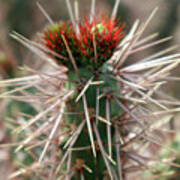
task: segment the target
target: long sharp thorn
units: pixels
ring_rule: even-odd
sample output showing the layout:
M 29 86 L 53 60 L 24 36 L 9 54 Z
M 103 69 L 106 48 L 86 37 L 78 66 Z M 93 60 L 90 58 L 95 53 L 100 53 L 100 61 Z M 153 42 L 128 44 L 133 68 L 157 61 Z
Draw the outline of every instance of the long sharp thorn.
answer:
M 35 46 L 24 37 L 19 34 L 15 32 L 14 32 L 10 34 L 11 37 L 18 41 L 23 45 L 33 52 L 34 53 L 41 58 L 41 60 L 48 62 L 50 65 L 56 69 L 59 69 L 59 67 L 52 59 L 52 58 L 45 53 L 40 49 Z
M 40 10 L 42 13 L 47 19 L 52 26 L 54 23 L 50 16 L 48 14 L 39 2 L 37 2 L 37 5 Z
M 74 91 L 72 90 L 68 92 L 61 100 L 61 106 L 58 117 L 57 118 L 53 128 L 48 138 L 48 140 L 43 150 L 39 159 L 39 163 L 40 162 L 42 161 L 47 150 L 50 143 L 51 143 L 51 139 L 52 140 L 55 133 L 61 121 L 64 114 L 65 106 L 65 101 L 71 96 Z
M 130 115 L 128 116 L 130 116 L 136 121 L 138 121 L 136 122 L 140 124 L 138 125 L 141 125 L 144 129 L 145 127 L 145 126 L 135 115 L 131 112 L 130 111 L 127 107 L 122 104 L 119 100 L 115 98 L 115 100 L 120 107 L 126 112 Z
M 120 153 L 120 144 L 118 143 L 116 143 L 116 152 L 117 160 L 118 172 L 120 180 L 123 180 L 122 173 L 122 167 Z M 119 142 L 119 138 L 120 140 L 119 136 L 119 132 L 117 128 L 115 130 L 115 142 Z
M 114 53 L 112 59 L 115 66 L 116 67 L 120 65 L 120 64 L 122 65 L 123 63 L 121 59 L 124 55 L 124 54 L 127 50 L 127 49 L 132 42 L 134 41 L 135 37 L 135 35 L 134 35 L 137 30 L 137 29 L 139 25 L 139 20 L 136 20 L 131 29 L 129 33 L 125 38 L 124 41 L 123 39 L 119 46 L 122 46 L 122 50 L 118 51 Z
M 70 17 L 71 20 L 75 30 L 77 36 L 78 34 L 79 36 L 80 30 L 79 32 L 79 27 L 76 21 L 75 20 L 72 9 L 70 2 L 70 0 L 66 0 L 66 3 Z
M 80 18 L 79 15 L 79 5 L 78 0 L 75 0 L 74 5 L 75 17 L 76 23 L 78 23 Z
M 72 156 L 72 151 L 70 151 L 68 156 L 67 167 L 67 172 L 66 170 L 67 173 L 66 180 L 70 180 L 70 179 L 69 175 L 71 166 Z
M 112 159 L 112 142 L 111 137 L 112 139 L 111 134 L 111 127 L 108 123 L 107 126 L 107 130 L 108 144 L 109 155 Z M 108 97 L 106 100 L 106 118 L 109 123 L 110 121 L 110 103 Z
M 158 52 L 154 54 L 149 56 L 142 59 L 141 62 L 144 61 L 148 61 L 149 60 L 154 59 L 168 53 L 175 50 L 179 48 L 179 46 L 177 45 L 173 45 L 175 46 L 172 46 L 168 48 Z
M 60 122 L 62 119 L 64 112 L 65 107 L 65 103 L 64 102 L 60 105 L 62 106 L 60 110 L 60 113 L 58 117 L 52 130 L 48 138 L 48 139 L 47 143 L 46 143 L 44 148 L 39 159 L 39 163 L 40 162 L 42 161 L 47 150 L 49 145 L 50 144 L 53 137 L 60 123 Z
M 95 158 L 96 156 L 96 152 L 94 140 L 92 128 L 89 115 L 87 104 L 86 96 L 85 93 L 82 97 L 83 99 L 83 103 L 85 115 L 87 126 L 88 130 L 91 143 L 92 149 L 92 151 L 94 155 Z
M 151 14 L 145 23 L 142 24 L 139 28 L 137 34 L 139 35 L 136 37 L 134 37 L 131 43 L 132 44 L 127 45 L 127 48 L 126 46 L 124 53 L 123 51 L 123 55 L 121 55 L 122 57 L 121 56 L 121 61 L 119 63 L 116 68 L 122 65 L 127 57 L 128 57 L 128 54 L 136 43 L 141 36 L 148 25 L 155 14 L 157 12 L 158 8 L 155 8 L 152 12 Z
M 24 130 L 40 119 L 42 117 L 48 113 L 50 111 L 56 107 L 60 102 L 60 100 L 58 100 L 54 103 L 48 108 L 44 111 L 40 113 L 36 116 L 30 120 L 28 120 L 30 121 L 21 128 L 20 129 L 18 132 L 18 133 Z
M 84 174 L 82 172 L 81 175 L 81 180 L 85 180 Z
M 55 173 L 57 174 L 58 172 L 61 168 L 61 167 L 66 159 L 73 146 L 78 138 L 85 124 L 85 121 L 83 121 L 79 126 L 76 132 L 76 135 L 71 142 L 68 149 L 62 158 L 57 168 Z
M 170 37 L 168 37 L 161 39 L 157 41 L 155 41 L 151 43 L 141 46 L 135 49 L 132 49 L 129 53 L 129 55 L 135 53 L 146 49 L 152 47 L 156 45 L 160 45 L 158 44 L 163 43 L 172 39 L 171 35 Z
M 63 149 L 64 149 L 68 147 L 68 144 L 70 147 L 71 143 L 75 140 L 73 139 L 77 139 L 77 138 L 80 133 L 80 132 L 82 129 L 85 123 L 85 121 L 83 121 L 78 128 L 74 133 L 69 139 L 65 145 L 64 145 Z
M 111 18 L 114 20 L 115 19 L 117 15 L 118 9 L 120 2 L 120 0 L 116 0 L 112 13 Z
M 145 23 L 144 23 L 141 33 L 141 35 L 149 24 L 152 19 L 155 15 L 158 10 L 158 6 L 157 8 L 156 6 L 150 15 Z
M 139 46 L 144 44 L 145 43 L 146 43 L 151 40 L 155 38 L 159 35 L 158 33 L 154 33 L 140 40 L 135 44 L 134 48 L 135 48 Z
M 98 124 L 98 123 L 99 117 L 98 119 L 99 115 L 99 97 L 98 99 L 100 91 L 100 89 L 98 85 L 96 92 L 96 124 Z
M 87 90 L 91 83 L 94 77 L 91 77 L 86 84 L 82 90 L 79 94 L 75 101 L 77 103 L 79 100 Z
M 121 69 L 120 72 L 133 72 L 145 70 L 156 67 L 165 65 L 170 64 L 176 62 L 180 63 L 180 53 L 175 54 L 164 57 L 162 57 L 148 61 L 144 62 L 142 62 L 132 65 L 130 65 L 126 67 Z
M 36 137 L 41 134 L 41 133 L 45 128 L 45 127 L 51 123 L 55 118 L 54 116 L 50 118 L 49 121 L 48 121 L 42 125 L 38 130 L 37 128 L 37 131 L 31 135 L 22 142 L 22 144 L 17 147 L 16 151 L 18 151 L 25 145 L 26 145 Z
M 70 59 L 73 65 L 73 67 L 77 75 L 80 77 L 79 71 L 75 60 L 70 49 L 66 39 L 65 40 L 65 36 L 62 34 L 61 36 L 63 40 L 65 45 Z
M 98 131 L 97 127 L 95 123 L 93 123 L 94 130 L 97 138 L 98 144 L 100 149 L 105 162 L 109 175 L 111 179 L 112 180 L 114 179 L 112 174 L 112 170 L 110 165 L 105 154 L 106 154 L 105 150 L 104 149 L 102 141 Z
M 96 0 L 90 0 L 92 1 L 91 4 L 91 8 L 90 12 L 91 10 L 90 15 L 90 22 L 92 22 L 95 14 L 95 8 Z

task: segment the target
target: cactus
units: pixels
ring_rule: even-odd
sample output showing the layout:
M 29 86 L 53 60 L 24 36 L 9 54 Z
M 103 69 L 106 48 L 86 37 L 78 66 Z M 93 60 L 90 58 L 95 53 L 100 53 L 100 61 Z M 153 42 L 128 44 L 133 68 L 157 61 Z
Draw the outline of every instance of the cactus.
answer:
M 175 102 L 170 101 L 167 95 L 162 93 L 161 87 L 169 79 L 169 72 L 179 64 L 179 54 L 165 55 L 167 50 L 149 56 L 137 63 L 130 65 L 124 65 L 130 55 L 168 40 L 167 38 L 149 43 L 156 36 L 154 34 L 142 39 L 140 38 L 157 10 L 157 8 L 154 10 L 146 22 L 142 23 L 136 21 L 129 32 L 125 33 L 124 25 L 116 20 L 117 7 L 120 1 L 117 0 L 111 17 L 101 17 L 96 20 L 95 13 L 95 4 L 93 0 L 90 16 L 78 21 L 73 15 L 69 1 L 67 0 L 67 5 L 70 12 L 71 22 L 53 23 L 49 16 L 50 24 L 39 37 L 38 41 L 34 42 L 27 39 L 21 35 L 15 32 L 10 35 L 27 47 L 48 64 L 54 70 L 38 71 L 25 66 L 24 70 L 32 74 L 21 78 L 0 81 L 0 84 L 6 87 L 11 86 L 16 88 L 5 93 L 1 94 L 1 98 L 10 98 L 30 104 L 38 114 L 27 120 L 23 117 L 24 121 L 14 132 L 21 133 L 25 136 L 15 151 L 17 153 L 24 150 L 32 153 L 33 162 L 28 167 L 18 170 L 9 177 L 12 179 L 20 175 L 30 174 L 35 179 L 47 178 L 52 179 L 71 179 L 75 180 L 84 179 L 92 180 L 97 179 L 102 179 L 121 180 L 126 179 L 131 172 L 135 172 L 147 168 L 153 168 L 152 162 L 165 163 L 160 159 L 156 159 L 149 157 L 150 151 L 147 145 L 148 143 L 162 145 L 155 132 L 162 125 L 170 121 L 174 113 L 179 111 Z M 168 120 L 160 122 L 161 118 L 168 117 Z M 171 108 L 167 105 L 170 103 L 176 107 Z M 173 165 L 168 160 L 166 164 Z M 38 173 L 38 178 L 33 175 Z

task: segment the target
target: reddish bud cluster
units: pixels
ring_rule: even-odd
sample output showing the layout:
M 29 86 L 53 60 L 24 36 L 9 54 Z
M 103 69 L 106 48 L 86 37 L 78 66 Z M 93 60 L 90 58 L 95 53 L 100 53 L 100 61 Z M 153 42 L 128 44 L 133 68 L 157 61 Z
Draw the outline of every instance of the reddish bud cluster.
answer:
M 69 60 L 68 62 L 69 56 L 66 46 L 62 37 L 63 35 L 70 49 L 78 67 L 86 67 L 90 69 L 96 69 L 102 66 L 104 62 L 108 61 L 117 47 L 118 44 L 123 37 L 123 32 L 124 26 L 119 27 L 116 21 L 109 19 L 102 18 L 101 22 L 94 19 L 92 23 L 88 19 L 84 19 L 83 23 L 79 23 L 79 29 L 80 33 L 77 35 L 71 22 L 67 22 L 69 23 L 63 22 L 55 25 L 46 30 L 44 34 L 45 46 L 51 50 L 66 58 L 56 57 L 57 62 L 64 65 L 69 68 L 72 68 L 72 64 Z

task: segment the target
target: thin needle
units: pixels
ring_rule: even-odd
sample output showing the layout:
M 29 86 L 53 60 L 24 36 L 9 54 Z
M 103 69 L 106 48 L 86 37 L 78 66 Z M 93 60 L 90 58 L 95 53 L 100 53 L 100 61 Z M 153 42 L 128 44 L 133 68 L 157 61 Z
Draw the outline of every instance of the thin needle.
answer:
M 43 159 L 45 154 L 52 139 L 61 121 L 64 114 L 65 106 L 65 102 L 69 96 L 71 96 L 74 91 L 72 91 L 74 90 L 70 91 L 62 98 L 62 102 L 59 114 L 52 130 L 48 138 L 48 140 L 43 150 L 39 159 L 39 161 L 40 163 Z
M 73 67 L 79 77 L 80 77 L 78 67 L 77 66 L 74 58 L 68 44 L 66 40 L 64 35 L 63 34 L 61 35 L 65 45 L 68 52 L 69 57 L 73 65 Z
M 116 143 L 116 150 L 117 162 L 118 172 L 120 180 L 123 180 L 122 173 L 122 167 L 120 153 L 120 144 L 118 143 Z M 119 139 L 119 133 L 117 127 L 115 130 L 115 142 L 119 142 L 120 137 Z
M 79 32 L 79 27 L 75 20 L 72 9 L 71 5 L 69 0 L 66 0 L 66 3 L 70 17 L 72 23 L 75 29 L 76 33 L 76 35 L 78 35 L 80 31 Z
M 108 144 L 109 155 L 112 159 L 112 147 L 111 132 L 111 125 L 107 124 L 107 130 Z M 106 100 L 106 118 L 109 123 L 110 121 L 110 103 L 108 97 Z
M 75 0 L 74 5 L 75 17 L 76 23 L 78 23 L 80 18 L 79 17 L 79 5 L 78 0 Z
M 112 14 L 111 16 L 113 20 L 116 18 L 117 13 L 120 2 L 120 0 L 116 0 L 116 2 L 113 9 Z
M 92 22 L 95 14 L 95 8 L 96 0 L 92 0 L 91 7 L 90 18 L 90 22 Z
M 100 87 L 98 86 L 97 85 L 96 96 L 96 124 L 98 124 L 99 110 L 99 97 L 98 99 L 100 91 Z
M 112 174 L 112 170 L 108 160 L 106 156 L 106 152 L 105 152 L 101 138 L 96 125 L 97 124 L 93 123 L 94 130 L 97 138 L 98 144 L 100 149 L 105 162 L 109 175 L 111 179 L 112 180 L 114 179 Z
M 53 137 L 60 123 L 60 122 L 62 119 L 64 112 L 65 107 L 65 103 L 62 103 L 59 116 L 58 117 L 52 130 L 50 134 L 47 142 L 43 150 L 39 159 L 39 161 L 40 163 L 43 159 L 46 152 Z
M 94 140 L 92 129 L 92 128 L 89 115 L 87 104 L 86 95 L 85 94 L 82 96 L 83 100 L 84 110 L 87 124 L 89 135 L 91 143 L 92 149 L 94 156 L 95 158 L 96 156 L 96 152 Z
M 38 7 L 42 13 L 44 15 L 51 25 L 55 24 L 54 23 L 50 16 L 48 14 L 39 2 L 36 3 Z

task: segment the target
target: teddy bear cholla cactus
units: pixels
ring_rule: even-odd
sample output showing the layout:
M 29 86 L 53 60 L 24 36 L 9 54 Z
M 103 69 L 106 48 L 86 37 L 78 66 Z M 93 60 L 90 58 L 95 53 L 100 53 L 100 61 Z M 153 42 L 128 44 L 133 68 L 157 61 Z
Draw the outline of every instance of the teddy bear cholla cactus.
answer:
M 180 110 L 176 105 L 177 102 L 170 101 L 168 96 L 162 93 L 161 87 L 172 78 L 169 72 L 176 67 L 180 62 L 180 54 L 163 55 L 174 48 L 170 48 L 149 56 L 142 60 L 132 65 L 125 66 L 124 64 L 130 55 L 168 40 L 167 38 L 158 41 L 150 42 L 155 37 L 155 33 L 143 39 L 140 39 L 144 31 L 157 10 L 156 8 L 145 23 L 141 23 L 137 20 L 122 41 L 122 26 L 118 27 L 115 20 L 118 5 L 120 1 L 117 0 L 111 18 L 95 20 L 95 1 L 92 1 L 91 13 L 89 18 L 85 20 L 87 27 L 83 26 L 82 22 L 77 22 L 72 13 L 71 6 L 67 0 L 67 6 L 69 10 L 71 19 L 71 23 L 56 24 L 48 17 L 52 26 L 46 29 L 39 42 L 33 42 L 14 32 L 11 36 L 27 47 L 53 68 L 53 71 L 46 72 L 34 70 L 28 67 L 23 68 L 33 74 L 20 78 L 5 80 L 0 82 L 1 86 L 5 87 L 12 86 L 17 87 L 10 91 L 4 92 L 0 97 L 23 101 L 32 105 L 37 112 L 37 115 L 22 123 L 14 132 L 21 133 L 26 136 L 16 149 L 16 153 L 25 147 L 27 151 L 32 153 L 35 159 L 31 166 L 19 170 L 10 176 L 12 179 L 20 175 L 29 174 L 33 176 L 34 173 L 42 178 L 57 179 L 99 179 L 105 178 L 116 179 L 122 179 L 132 172 L 138 171 L 145 168 L 153 168 L 153 162 L 160 162 L 175 165 L 170 161 L 165 161 L 149 157 L 150 152 L 146 144 L 150 143 L 164 146 L 153 131 L 171 120 L 174 113 Z M 109 52 L 102 49 L 112 43 L 114 45 Z M 34 88 L 36 93 L 29 93 L 28 88 Z M 160 120 L 168 115 L 166 122 Z M 174 108 L 168 108 L 170 103 Z M 101 45 L 101 39 L 105 46 Z

